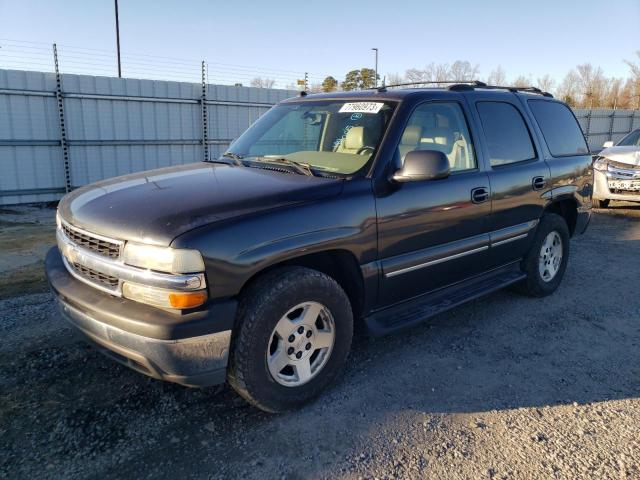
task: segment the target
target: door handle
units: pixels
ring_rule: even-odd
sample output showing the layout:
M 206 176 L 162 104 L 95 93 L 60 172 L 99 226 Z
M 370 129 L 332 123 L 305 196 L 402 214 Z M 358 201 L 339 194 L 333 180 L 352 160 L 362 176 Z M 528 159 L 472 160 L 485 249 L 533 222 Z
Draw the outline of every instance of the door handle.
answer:
M 540 176 L 539 176 L 532 178 L 532 182 L 533 190 L 540 190 L 544 189 L 546 185 L 546 181 L 544 177 Z
M 486 202 L 489 198 L 489 190 L 485 187 L 477 187 L 471 190 L 471 199 L 473 203 L 477 204 Z

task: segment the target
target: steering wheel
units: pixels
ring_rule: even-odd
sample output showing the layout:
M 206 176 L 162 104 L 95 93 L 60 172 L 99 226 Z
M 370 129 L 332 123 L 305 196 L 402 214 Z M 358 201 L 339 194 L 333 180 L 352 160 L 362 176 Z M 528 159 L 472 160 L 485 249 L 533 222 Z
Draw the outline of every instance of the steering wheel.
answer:
M 373 148 L 375 147 L 367 146 L 362 146 L 364 147 L 360 147 L 355 154 L 362 155 L 372 154 L 375 149 Z

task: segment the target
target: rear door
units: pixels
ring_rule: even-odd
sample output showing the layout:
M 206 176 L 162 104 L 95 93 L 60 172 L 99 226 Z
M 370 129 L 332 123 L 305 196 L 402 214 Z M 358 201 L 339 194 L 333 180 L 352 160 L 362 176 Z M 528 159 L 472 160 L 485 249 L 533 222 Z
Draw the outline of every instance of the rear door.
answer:
M 550 170 L 542 155 L 537 139 L 533 134 L 533 129 L 517 97 L 512 94 L 503 94 L 497 95 L 488 92 L 473 95 L 472 100 L 475 114 L 484 140 L 482 146 L 491 188 L 491 214 L 489 218 L 490 252 L 490 261 L 493 267 L 505 264 L 522 257 L 527 249 L 531 239 L 529 233 L 533 231 L 548 201 L 546 193 L 549 189 Z

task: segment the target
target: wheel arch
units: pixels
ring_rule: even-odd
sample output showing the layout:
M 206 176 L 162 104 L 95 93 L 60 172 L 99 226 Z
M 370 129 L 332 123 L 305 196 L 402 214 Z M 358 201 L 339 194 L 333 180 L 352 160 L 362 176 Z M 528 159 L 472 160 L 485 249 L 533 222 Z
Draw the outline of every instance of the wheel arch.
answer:
M 560 216 L 564 219 L 568 226 L 570 235 L 573 236 L 576 228 L 578 215 L 578 204 L 576 200 L 572 198 L 568 198 L 563 198 L 554 199 L 545 209 L 543 213 L 554 213 Z
M 255 282 L 281 268 L 297 266 L 311 269 L 322 272 L 335 280 L 345 292 L 351 304 L 354 319 L 362 318 L 365 302 L 365 284 L 362 271 L 356 257 L 351 251 L 343 249 L 332 249 L 305 254 L 290 258 L 271 264 L 252 275 L 241 287 L 240 298 Z

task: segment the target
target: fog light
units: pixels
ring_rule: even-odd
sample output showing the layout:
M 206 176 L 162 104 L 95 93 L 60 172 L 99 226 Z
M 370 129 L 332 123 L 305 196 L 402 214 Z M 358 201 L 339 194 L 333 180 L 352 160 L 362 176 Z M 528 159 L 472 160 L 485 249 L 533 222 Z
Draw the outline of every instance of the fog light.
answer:
M 179 292 L 126 282 L 122 286 L 123 296 L 129 299 L 154 306 L 166 308 L 180 309 L 193 308 L 202 305 L 207 300 L 207 294 L 205 290 L 189 292 Z

